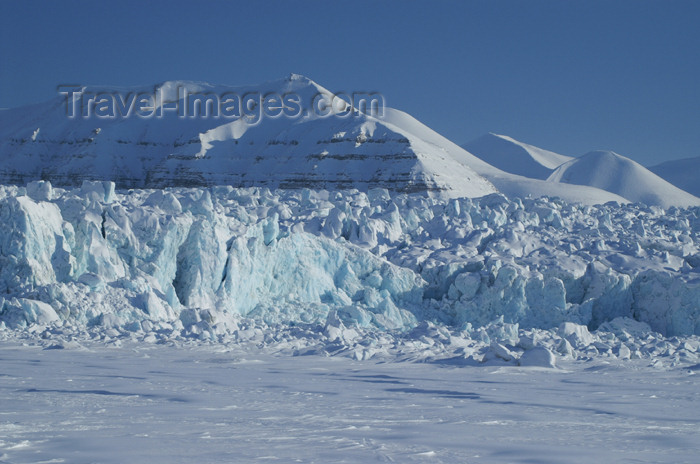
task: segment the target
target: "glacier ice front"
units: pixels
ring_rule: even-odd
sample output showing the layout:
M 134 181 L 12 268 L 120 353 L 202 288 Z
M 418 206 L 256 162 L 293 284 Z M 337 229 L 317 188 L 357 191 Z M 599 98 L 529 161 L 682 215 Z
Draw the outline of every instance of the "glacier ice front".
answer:
M 619 318 L 640 321 L 666 336 L 700 334 L 700 208 L 663 208 L 613 203 L 592 207 L 545 198 L 521 200 L 494 194 L 477 199 L 441 199 L 422 194 L 395 194 L 382 189 L 328 191 L 217 187 L 213 188 L 115 191 L 111 182 L 87 182 L 72 191 L 54 188 L 47 182 L 33 182 L 26 187 L 0 186 L 0 324 L 9 327 L 62 323 L 85 326 L 136 327 L 165 325 L 182 330 L 225 330 L 242 317 L 257 319 L 269 324 L 325 323 L 331 314 L 341 325 L 404 331 L 425 320 L 464 328 L 485 326 L 497 319 L 524 328 L 552 328 L 570 322 L 593 329 Z

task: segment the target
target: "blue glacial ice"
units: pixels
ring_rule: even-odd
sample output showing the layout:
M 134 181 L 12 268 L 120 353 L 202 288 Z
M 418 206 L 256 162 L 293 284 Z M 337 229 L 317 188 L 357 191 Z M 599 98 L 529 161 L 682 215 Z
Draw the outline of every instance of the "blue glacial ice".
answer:
M 35 182 L 24 187 L 0 186 L 0 324 L 11 328 L 60 321 L 85 326 L 127 326 L 165 323 L 184 328 L 207 321 L 225 326 L 244 316 L 272 324 L 325 323 L 331 315 L 346 329 L 353 326 L 406 331 L 427 320 L 473 331 L 496 320 L 522 328 L 548 329 L 571 323 L 593 330 L 614 320 L 638 321 L 667 336 L 700 334 L 700 208 L 663 208 L 611 203 L 595 206 L 572 204 L 556 199 L 509 199 L 498 193 L 475 199 L 441 199 L 422 194 L 394 194 L 382 189 L 333 191 L 214 188 L 115 191 L 111 182 L 87 182 L 72 191 L 54 188 L 47 182 Z

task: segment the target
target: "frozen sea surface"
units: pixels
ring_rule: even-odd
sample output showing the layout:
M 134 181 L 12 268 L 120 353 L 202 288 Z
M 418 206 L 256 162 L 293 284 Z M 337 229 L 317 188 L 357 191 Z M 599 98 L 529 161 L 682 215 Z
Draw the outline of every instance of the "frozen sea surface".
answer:
M 12 339 L 0 343 L 0 463 L 251 463 L 255 462 L 352 463 L 378 462 L 475 463 L 695 463 L 700 452 L 700 379 L 697 366 L 659 369 L 642 360 L 559 361 L 556 369 L 503 366 L 458 366 L 436 362 L 429 363 L 358 361 L 345 357 L 271 355 L 241 346 L 125 343 L 117 348 L 103 343 L 64 344 L 54 350 Z

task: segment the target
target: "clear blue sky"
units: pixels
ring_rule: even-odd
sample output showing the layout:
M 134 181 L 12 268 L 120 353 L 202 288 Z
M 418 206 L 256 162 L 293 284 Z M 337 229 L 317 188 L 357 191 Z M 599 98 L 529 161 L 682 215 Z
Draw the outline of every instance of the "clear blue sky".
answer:
M 199 80 L 223 84 L 250 84 L 283 77 L 291 72 L 302 73 L 332 91 L 381 91 L 390 106 L 406 111 L 459 144 L 490 131 L 506 134 L 537 146 L 573 156 L 595 149 L 611 149 L 648 165 L 668 159 L 700 156 L 700 1 L 352 1 L 178 1 L 0 1 L 0 107 L 11 107 L 52 98 L 59 83 L 137 85 L 176 79 Z

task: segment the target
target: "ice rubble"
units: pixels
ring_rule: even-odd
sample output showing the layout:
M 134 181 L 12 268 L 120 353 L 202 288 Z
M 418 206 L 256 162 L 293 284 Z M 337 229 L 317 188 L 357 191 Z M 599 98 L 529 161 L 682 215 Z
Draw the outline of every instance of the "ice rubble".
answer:
M 518 363 L 520 352 L 538 344 L 520 340 L 536 333 L 556 334 L 561 339 L 546 349 L 569 356 L 577 351 L 615 351 L 618 357 L 631 357 L 642 345 L 627 346 L 624 324 L 640 324 L 667 337 L 700 335 L 700 208 L 664 210 L 639 204 L 586 206 L 546 198 L 519 200 L 495 194 L 476 199 L 441 199 L 419 194 L 391 194 L 384 189 L 332 191 L 214 188 L 115 191 L 111 182 L 85 182 L 80 189 L 55 189 L 47 182 L 33 182 L 26 187 L 0 186 L 0 327 L 33 331 L 33 326 L 179 334 L 214 339 L 240 332 L 240 320 L 260 327 L 322 327 L 327 340 L 348 345 L 360 333 L 385 333 L 376 337 L 402 337 L 421 329 L 468 335 L 486 346 L 490 357 Z M 493 338 L 485 328 L 496 321 L 509 329 Z M 601 328 L 617 341 L 608 344 L 588 331 Z M 553 364 L 543 352 L 522 363 Z

